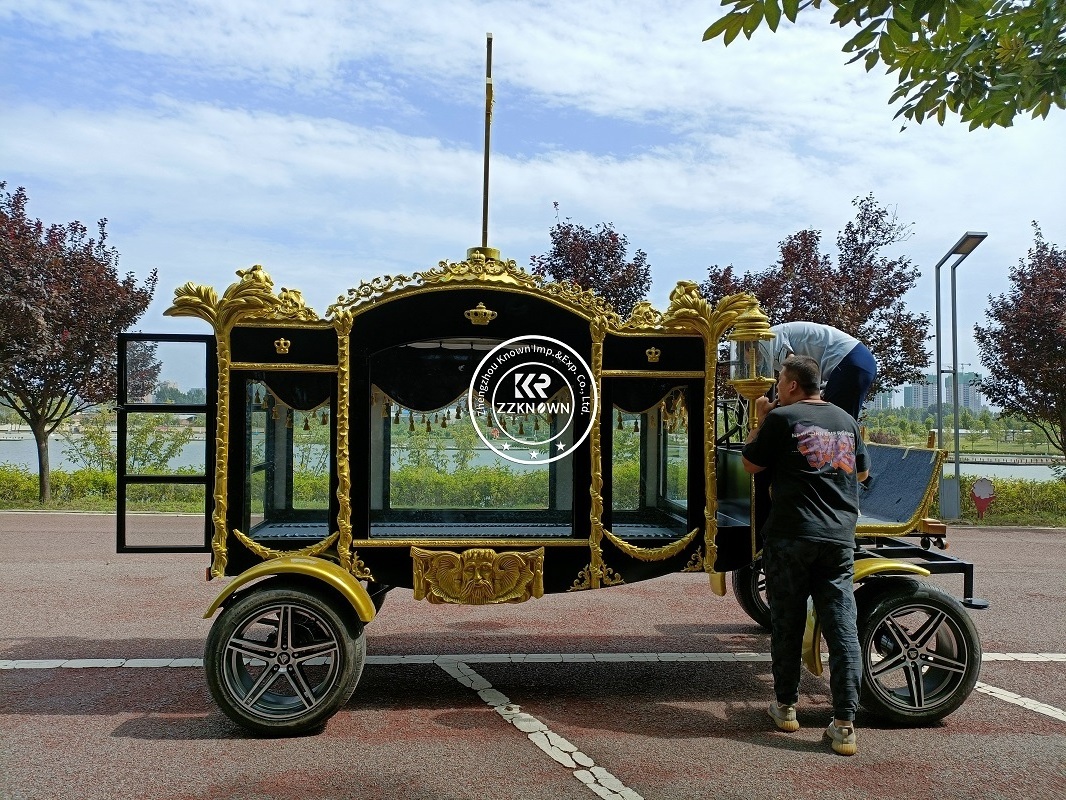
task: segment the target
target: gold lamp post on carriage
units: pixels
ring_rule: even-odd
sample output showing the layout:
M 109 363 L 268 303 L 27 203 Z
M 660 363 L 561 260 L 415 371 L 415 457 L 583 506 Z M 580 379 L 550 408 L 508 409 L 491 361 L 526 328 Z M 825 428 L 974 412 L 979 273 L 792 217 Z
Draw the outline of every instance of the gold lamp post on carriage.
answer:
M 754 400 L 766 393 L 776 380 L 772 373 L 772 359 L 760 359 L 760 343 L 774 339 L 774 335 L 770 328 L 768 317 L 762 312 L 758 305 L 753 303 L 749 309 L 738 316 L 732 331 L 727 338 L 731 341 L 730 373 L 729 382 L 748 403 L 748 429 L 756 428 L 757 420 L 751 405 Z

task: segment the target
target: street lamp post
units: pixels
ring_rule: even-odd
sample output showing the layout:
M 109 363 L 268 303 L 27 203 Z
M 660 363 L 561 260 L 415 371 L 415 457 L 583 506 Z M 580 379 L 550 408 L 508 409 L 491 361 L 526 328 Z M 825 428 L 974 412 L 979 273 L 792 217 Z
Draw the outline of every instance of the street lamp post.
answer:
M 956 286 L 956 269 L 962 262 L 986 237 L 988 233 L 967 231 L 935 266 L 935 318 L 937 401 L 937 445 L 943 449 L 942 375 L 949 371 L 952 375 L 953 401 L 955 482 L 951 493 L 945 495 L 942 476 L 940 487 L 940 508 L 942 517 L 958 519 L 961 515 L 960 464 L 958 362 L 958 340 Z M 942 369 L 940 269 L 952 256 L 958 256 L 951 266 L 951 301 L 953 350 L 951 370 Z

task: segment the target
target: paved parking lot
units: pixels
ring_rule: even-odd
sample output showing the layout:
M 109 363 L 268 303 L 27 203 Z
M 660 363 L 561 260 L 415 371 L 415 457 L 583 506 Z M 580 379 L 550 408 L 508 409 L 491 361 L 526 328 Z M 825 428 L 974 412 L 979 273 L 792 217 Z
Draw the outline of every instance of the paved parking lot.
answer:
M 768 638 L 731 599 L 711 596 L 704 576 L 687 574 L 590 593 L 553 596 L 515 606 L 470 608 L 414 603 L 409 591 L 393 591 L 368 631 L 368 663 L 354 698 L 319 735 L 277 740 L 250 739 L 213 707 L 198 664 L 210 622 L 200 617 L 220 586 L 202 580 L 207 556 L 115 555 L 109 515 L 0 514 L 0 798 L 552 798 L 954 798 L 1066 798 L 1066 530 L 953 529 L 950 552 L 977 563 L 977 593 L 992 602 L 990 610 L 972 613 L 987 653 L 978 688 L 960 710 L 934 727 L 915 729 L 888 725 L 859 712 L 860 753 L 850 760 L 833 755 L 819 738 L 830 711 L 826 680 L 805 676 L 797 734 L 778 733 L 763 715 L 770 693 Z M 957 595 L 962 579 L 947 575 L 935 580 Z

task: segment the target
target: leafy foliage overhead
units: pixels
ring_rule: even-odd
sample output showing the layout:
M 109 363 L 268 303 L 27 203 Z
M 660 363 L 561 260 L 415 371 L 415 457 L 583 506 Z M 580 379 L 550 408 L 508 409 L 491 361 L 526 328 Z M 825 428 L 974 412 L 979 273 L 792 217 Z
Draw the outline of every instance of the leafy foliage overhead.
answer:
M 730 9 L 704 32 L 704 41 L 721 37 L 727 46 L 742 32 L 747 39 L 763 24 L 775 32 L 783 16 L 794 23 L 800 11 L 825 4 L 835 9 L 831 22 L 843 28 L 852 25 L 860 29 L 842 48 L 871 71 L 881 62 L 889 73 L 897 73 L 898 83 L 888 102 L 903 101 L 895 115 L 919 123 L 933 117 L 942 125 L 949 113 L 956 114 L 971 127 L 1010 126 L 1018 113 L 1031 112 L 1033 117 L 1045 118 L 1053 105 L 1066 109 L 1066 4 L 1059 0 L 721 0 Z
M 708 268 L 708 280 L 701 285 L 701 291 L 712 303 L 729 294 L 744 291 L 754 294 L 772 324 L 805 320 L 831 325 L 859 339 L 870 348 L 878 364 L 879 374 L 873 393 L 921 379 L 929 360 L 925 347 L 930 317 L 907 311 L 902 298 L 915 285 L 920 273 L 905 256 L 890 258 L 882 254 L 883 249 L 908 239 L 911 225 L 899 222 L 895 215 L 869 195 L 852 201 L 857 214 L 837 236 L 837 263 L 821 251 L 821 231 L 803 230 L 781 241 L 779 262 L 760 272 L 747 272 L 737 277 L 732 265 L 722 268 L 716 265 Z
M 627 317 L 637 303 L 646 298 L 652 283 L 646 252 L 638 249 L 630 261 L 627 256 L 628 240 L 626 236 L 615 231 L 612 223 L 599 223 L 592 229 L 573 223 L 568 218 L 554 225 L 550 232 L 552 247 L 546 254 L 530 256 L 532 273 L 549 277 L 552 281 L 573 283 L 584 289 L 591 289 L 608 301 L 623 318 Z
M 980 387 L 986 398 L 1008 413 L 1023 417 L 1042 430 L 1054 447 L 1062 452 L 1066 443 L 1066 310 L 1066 250 L 1044 240 L 1040 227 L 1034 223 L 1035 240 L 1026 257 L 1010 270 L 1010 291 L 990 298 L 985 314 L 987 326 L 976 325 L 974 331 L 982 363 L 989 373 L 980 380 Z

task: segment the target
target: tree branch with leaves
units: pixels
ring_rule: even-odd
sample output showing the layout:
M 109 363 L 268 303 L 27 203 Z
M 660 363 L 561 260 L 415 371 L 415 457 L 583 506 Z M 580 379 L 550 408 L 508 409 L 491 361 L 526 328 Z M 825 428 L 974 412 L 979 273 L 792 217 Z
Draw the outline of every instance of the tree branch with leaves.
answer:
M 942 125 L 949 114 L 957 115 L 971 127 L 1011 126 L 1018 113 L 1031 112 L 1033 117 L 1046 118 L 1052 107 L 1066 108 L 1066 4 L 1060 0 L 823 0 L 835 11 L 830 21 L 842 28 L 852 26 L 861 29 L 843 45 L 843 52 L 852 55 L 851 62 L 862 61 L 868 73 L 881 63 L 889 74 L 897 74 L 897 85 L 888 103 L 902 102 L 895 116 L 919 123 L 932 118 Z M 704 32 L 704 41 L 721 37 L 727 46 L 742 33 L 748 38 L 763 25 L 776 32 L 783 17 L 794 24 L 802 10 L 822 7 L 822 0 L 721 0 L 729 10 Z
M 1066 250 L 1046 241 L 1038 225 L 1034 222 L 1035 240 L 1027 255 L 1010 272 L 1010 287 L 1007 293 L 990 297 L 985 314 L 987 325 L 975 325 L 974 332 L 982 363 L 988 374 L 979 381 L 980 389 L 988 400 L 1001 408 L 1004 414 L 1018 415 L 1041 430 L 1053 447 L 1062 452 L 1066 451 L 1066 302 Z
M 567 218 L 560 222 L 557 216 L 557 223 L 550 231 L 552 247 L 546 254 L 530 256 L 532 274 L 549 277 L 552 281 L 572 283 L 585 290 L 591 289 L 610 303 L 618 314 L 624 319 L 629 316 L 636 304 L 647 297 L 652 284 L 650 266 L 645 252 L 637 249 L 630 260 L 627 253 L 629 244 L 626 236 L 615 231 L 612 223 L 601 223 L 590 229 L 572 222 Z M 557 213 L 560 204 L 555 203 Z

